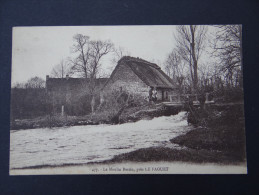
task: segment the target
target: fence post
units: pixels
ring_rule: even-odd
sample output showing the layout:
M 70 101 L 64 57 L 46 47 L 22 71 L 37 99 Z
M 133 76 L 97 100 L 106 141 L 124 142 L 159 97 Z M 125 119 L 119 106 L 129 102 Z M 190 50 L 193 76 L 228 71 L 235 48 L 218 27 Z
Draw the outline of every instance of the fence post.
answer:
M 64 105 L 62 105 L 61 110 L 61 116 L 64 116 Z

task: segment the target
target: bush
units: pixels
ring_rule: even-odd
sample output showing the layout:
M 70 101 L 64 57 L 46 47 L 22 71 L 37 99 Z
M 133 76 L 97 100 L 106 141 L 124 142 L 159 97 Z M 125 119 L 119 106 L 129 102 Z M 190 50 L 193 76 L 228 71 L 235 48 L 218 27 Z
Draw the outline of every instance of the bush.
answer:
M 47 95 L 45 89 L 37 88 L 12 88 L 11 91 L 11 120 L 18 119 L 29 118 L 33 118 L 46 115 L 48 111 L 48 102 L 46 101 L 47 97 Z
M 104 112 L 107 117 L 108 120 L 110 120 L 115 116 L 117 115 L 120 116 L 124 110 L 124 109 L 129 108 L 138 107 L 143 105 L 147 103 L 147 100 L 144 99 L 143 96 L 135 94 L 131 94 L 125 91 L 117 91 L 116 90 L 109 92 L 105 92 L 105 94 L 103 94 L 105 99 L 104 103 L 99 107 L 98 112 Z

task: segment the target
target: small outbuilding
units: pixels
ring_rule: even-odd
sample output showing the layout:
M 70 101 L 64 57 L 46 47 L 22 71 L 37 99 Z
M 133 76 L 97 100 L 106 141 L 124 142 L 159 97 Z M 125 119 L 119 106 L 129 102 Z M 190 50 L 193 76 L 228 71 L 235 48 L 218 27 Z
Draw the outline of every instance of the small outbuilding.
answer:
M 94 86 L 91 86 L 89 78 L 73 78 L 68 76 L 67 74 L 65 78 L 50 78 L 47 74 L 46 79 L 46 89 L 50 102 L 51 107 L 54 113 L 66 113 L 72 115 L 81 115 L 89 113 L 91 109 L 90 105 L 92 99 L 89 88 Z M 94 81 L 96 93 L 95 95 L 99 98 L 99 92 L 103 85 L 107 82 L 108 78 L 99 78 Z

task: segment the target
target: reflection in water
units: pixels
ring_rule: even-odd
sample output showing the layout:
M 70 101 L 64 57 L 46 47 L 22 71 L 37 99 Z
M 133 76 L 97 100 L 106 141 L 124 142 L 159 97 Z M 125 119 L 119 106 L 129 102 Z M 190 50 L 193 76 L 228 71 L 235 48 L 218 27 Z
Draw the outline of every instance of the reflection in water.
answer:
M 143 120 L 133 123 L 128 123 L 117 125 L 76 126 L 64 128 L 65 127 L 49 129 L 48 128 L 23 130 L 19 131 L 11 131 L 10 160 L 10 168 L 19 168 L 31 166 L 44 165 L 83 164 L 81 163 L 96 162 L 111 159 L 116 155 L 133 151 L 141 148 L 145 148 L 157 146 L 170 147 L 178 147 L 175 145 L 171 144 L 169 140 L 179 135 L 187 132 L 190 128 L 187 124 L 185 117 L 186 112 L 181 112 L 177 115 L 167 117 L 163 116 L 150 120 Z

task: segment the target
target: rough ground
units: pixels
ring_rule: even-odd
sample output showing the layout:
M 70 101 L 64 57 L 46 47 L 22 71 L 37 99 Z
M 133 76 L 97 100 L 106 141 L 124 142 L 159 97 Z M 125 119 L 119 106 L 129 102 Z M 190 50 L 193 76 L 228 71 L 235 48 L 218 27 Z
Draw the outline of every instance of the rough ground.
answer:
M 110 117 L 110 112 L 101 111 L 103 112 L 96 112 L 95 114 L 91 114 L 83 116 L 65 116 L 63 117 L 59 115 L 53 116 L 45 116 L 39 117 L 32 119 L 23 119 L 19 120 L 11 121 L 11 130 L 29 129 L 42 128 L 60 127 L 67 126 L 90 125 L 107 124 L 111 124 Z M 159 105 L 150 104 L 146 104 L 146 105 L 127 108 L 122 114 L 120 118 L 120 123 L 133 122 L 143 119 L 151 119 L 155 117 L 161 116 L 163 115 L 163 111 Z
M 219 110 L 216 109 L 210 110 L 211 114 L 204 120 L 208 120 L 205 127 L 201 127 L 195 128 L 184 135 L 182 135 L 170 140 L 172 143 L 177 144 L 183 147 L 182 149 L 158 148 L 147 148 L 116 156 L 108 162 L 134 161 L 138 162 L 155 161 L 176 161 L 193 162 L 204 163 L 209 162 L 229 164 L 237 163 L 246 161 L 245 140 L 244 119 L 242 107 L 233 105 Z
M 158 147 L 159 148 L 151 148 L 139 149 L 139 150 L 124 154 L 116 156 L 111 160 L 104 162 L 105 163 L 110 163 L 128 161 L 138 162 L 159 161 L 181 161 L 185 162 L 202 163 L 206 163 L 210 162 L 215 163 L 226 163 L 224 164 L 241 162 L 243 161 L 236 161 L 236 159 L 230 158 L 229 157 L 229 153 L 225 152 L 217 151 L 211 151 L 204 149 L 197 150 L 188 148 L 179 150 L 178 149 L 174 149 Z
M 108 162 L 113 162 L 132 161 L 136 162 L 159 161 L 181 161 L 188 162 L 205 163 L 210 162 L 217 163 L 230 164 L 242 162 L 245 162 L 246 157 L 245 152 L 245 144 L 244 135 L 242 134 L 237 135 L 234 131 L 227 131 L 224 127 L 220 127 L 215 130 L 209 129 L 205 129 L 201 128 L 192 130 L 186 134 L 182 135 L 170 140 L 173 143 L 178 144 L 185 147 L 182 149 L 174 149 L 158 147 L 159 148 L 147 148 L 116 156 Z

